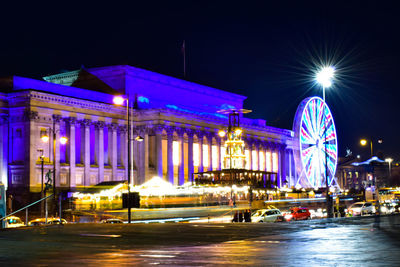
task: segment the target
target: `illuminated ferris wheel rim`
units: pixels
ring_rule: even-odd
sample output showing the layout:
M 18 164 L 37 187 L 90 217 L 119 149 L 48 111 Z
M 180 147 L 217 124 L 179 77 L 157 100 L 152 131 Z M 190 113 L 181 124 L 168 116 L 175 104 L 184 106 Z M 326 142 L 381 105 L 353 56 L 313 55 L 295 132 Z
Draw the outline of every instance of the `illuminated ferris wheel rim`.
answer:
M 310 185 L 314 187 L 319 187 L 323 186 L 325 177 L 325 156 L 327 157 L 328 165 L 328 172 L 329 184 L 332 184 L 336 170 L 337 164 L 337 138 L 334 120 L 331 112 L 327 104 L 319 97 L 314 96 L 304 99 L 297 108 L 293 129 L 298 143 L 298 149 L 295 157 L 297 162 L 301 167 L 300 179 L 303 174 Z M 330 134 L 325 137 L 325 125 L 327 129 L 326 132 Z

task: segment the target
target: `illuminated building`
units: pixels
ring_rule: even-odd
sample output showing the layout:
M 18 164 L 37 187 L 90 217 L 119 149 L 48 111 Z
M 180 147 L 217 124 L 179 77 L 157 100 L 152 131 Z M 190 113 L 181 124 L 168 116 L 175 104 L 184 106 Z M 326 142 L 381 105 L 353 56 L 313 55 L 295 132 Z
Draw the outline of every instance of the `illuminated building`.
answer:
M 143 142 L 132 142 L 132 170 L 133 184 L 140 185 L 154 176 L 159 176 L 177 186 L 189 180 L 192 173 L 210 170 L 221 170 L 224 154 L 218 131 L 226 127 L 228 116 L 217 112 L 222 109 L 242 109 L 245 96 L 239 95 L 129 66 L 112 66 L 106 67 L 84 69 L 47 76 L 40 80 L 14 76 L 2 79 L 0 85 L 1 122 L 0 127 L 0 178 L 12 195 L 21 195 L 27 192 L 40 192 L 41 184 L 41 171 L 40 158 L 42 148 L 45 159 L 45 172 L 52 169 L 54 159 L 56 166 L 56 184 L 58 188 L 71 191 L 105 181 L 121 181 L 127 179 L 127 136 L 126 107 L 113 105 L 113 95 L 124 95 L 133 101 L 136 93 L 139 109 L 132 112 L 133 138 L 140 135 L 144 138 Z M 277 185 L 295 186 L 296 177 L 293 156 L 293 131 L 267 126 L 265 120 L 240 117 L 244 144 L 245 163 L 247 168 L 277 172 Z M 51 130 L 54 122 L 56 135 L 57 133 L 55 160 L 52 154 L 52 141 L 44 143 L 39 139 Z M 65 136 L 69 139 L 66 145 L 61 146 L 58 140 L 60 136 Z

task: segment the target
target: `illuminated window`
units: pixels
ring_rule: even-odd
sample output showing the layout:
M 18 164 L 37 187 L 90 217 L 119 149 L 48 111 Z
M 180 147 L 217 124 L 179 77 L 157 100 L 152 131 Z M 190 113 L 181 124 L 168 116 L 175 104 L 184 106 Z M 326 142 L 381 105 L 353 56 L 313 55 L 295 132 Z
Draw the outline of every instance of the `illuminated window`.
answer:
M 208 146 L 209 145 L 203 144 L 203 165 L 204 167 L 208 167 L 209 163 Z
M 193 146 L 193 163 L 195 167 L 198 167 L 199 165 L 199 157 L 200 159 L 199 150 L 199 145 L 198 143 L 194 143 Z
M 258 165 L 258 161 L 257 152 L 256 150 L 252 150 L 252 170 L 258 170 L 257 165 Z
M 260 170 L 264 170 L 265 168 L 265 155 L 263 151 L 260 151 L 259 154 Z
M 212 146 L 212 164 L 214 169 L 218 168 L 217 167 L 218 161 L 218 155 L 217 146 Z
M 266 152 L 266 167 L 267 171 L 271 172 L 272 171 L 271 160 L 271 152 Z
M 178 165 L 179 165 L 180 160 L 179 155 L 180 157 L 179 149 L 180 151 L 179 146 L 179 142 L 177 141 L 173 141 L 173 165 L 177 166 Z
M 246 164 L 245 169 L 250 169 L 250 154 L 249 150 L 245 150 Z
M 272 153 L 272 160 L 273 168 L 273 172 L 278 172 L 278 154 L 276 153 Z

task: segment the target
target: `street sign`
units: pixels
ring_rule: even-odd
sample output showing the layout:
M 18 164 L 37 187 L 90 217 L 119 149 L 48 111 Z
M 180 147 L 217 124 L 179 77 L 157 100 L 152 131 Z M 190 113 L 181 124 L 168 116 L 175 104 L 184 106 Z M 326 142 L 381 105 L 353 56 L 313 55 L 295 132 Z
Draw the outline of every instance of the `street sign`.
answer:
M 0 218 L 3 218 L 6 214 L 6 201 L 5 188 L 3 184 L 1 182 L 0 184 Z M 2 220 L 1 223 L 0 228 L 4 228 L 4 220 Z

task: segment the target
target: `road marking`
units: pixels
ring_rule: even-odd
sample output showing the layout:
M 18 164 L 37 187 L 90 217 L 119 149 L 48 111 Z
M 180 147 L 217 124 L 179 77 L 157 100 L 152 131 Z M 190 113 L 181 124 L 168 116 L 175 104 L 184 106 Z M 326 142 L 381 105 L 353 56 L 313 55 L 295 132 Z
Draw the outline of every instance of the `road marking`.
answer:
M 98 237 L 109 237 L 114 238 L 121 237 L 121 235 L 112 235 L 96 234 L 79 234 L 82 236 Z

